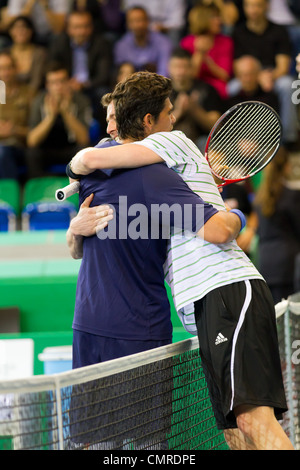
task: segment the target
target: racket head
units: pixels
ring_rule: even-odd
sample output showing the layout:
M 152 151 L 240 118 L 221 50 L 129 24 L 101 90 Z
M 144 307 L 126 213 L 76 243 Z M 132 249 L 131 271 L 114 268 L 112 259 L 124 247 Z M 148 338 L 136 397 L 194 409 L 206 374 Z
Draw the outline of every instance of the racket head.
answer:
M 237 104 L 228 109 L 218 120 L 212 128 L 207 140 L 205 150 L 205 155 L 212 172 L 217 179 L 221 181 L 221 186 L 245 180 L 253 176 L 262 170 L 272 159 L 276 154 L 281 144 L 282 134 L 282 127 L 280 118 L 276 111 L 270 106 L 264 103 L 257 101 L 246 101 Z

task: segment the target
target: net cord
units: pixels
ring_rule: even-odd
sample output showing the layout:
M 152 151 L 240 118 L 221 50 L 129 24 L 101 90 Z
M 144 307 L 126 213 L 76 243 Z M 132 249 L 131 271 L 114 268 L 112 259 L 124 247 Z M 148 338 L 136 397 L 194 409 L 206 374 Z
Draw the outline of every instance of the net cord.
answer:
M 287 382 L 288 386 L 286 388 L 287 400 L 289 404 L 287 414 L 289 417 L 290 423 L 293 423 L 294 410 L 293 401 L 293 394 L 292 387 L 288 385 L 292 383 L 292 361 L 286 361 L 287 378 Z M 290 313 L 288 308 L 285 313 L 284 320 L 285 342 L 285 352 L 286 358 L 292 358 L 291 348 L 290 325 Z M 294 426 L 290 426 L 290 437 L 291 441 L 295 446 L 295 433 Z
M 116 359 L 99 364 L 88 366 L 78 369 L 51 375 L 47 375 L 35 376 L 23 379 L 4 380 L 0 382 L 0 394 L 17 393 L 22 393 L 39 392 L 47 390 L 51 390 L 54 392 L 60 388 L 79 384 L 116 374 L 164 359 L 169 358 L 182 353 L 193 350 L 199 347 L 198 339 L 196 336 L 185 340 L 162 347 L 125 357 Z
M 296 315 L 300 315 L 300 292 L 289 296 L 288 299 L 284 299 L 280 302 L 275 305 L 276 318 L 278 319 L 281 316 L 288 310 L 292 312 L 292 313 Z

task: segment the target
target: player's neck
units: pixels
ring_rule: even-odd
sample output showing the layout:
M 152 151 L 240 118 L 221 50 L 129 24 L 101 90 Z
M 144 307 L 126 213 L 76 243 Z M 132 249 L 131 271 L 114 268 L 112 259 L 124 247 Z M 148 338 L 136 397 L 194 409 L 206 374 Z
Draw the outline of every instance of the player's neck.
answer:
M 130 138 L 125 138 L 127 139 L 119 140 L 118 141 L 119 143 L 124 144 L 131 143 L 136 141 L 136 139 Z

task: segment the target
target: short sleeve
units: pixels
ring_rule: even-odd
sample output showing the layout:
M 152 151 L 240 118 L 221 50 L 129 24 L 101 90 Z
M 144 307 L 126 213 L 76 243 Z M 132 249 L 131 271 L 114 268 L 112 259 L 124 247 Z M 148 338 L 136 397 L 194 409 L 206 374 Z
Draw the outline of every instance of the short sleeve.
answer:
M 190 150 L 189 145 L 193 146 L 195 144 L 189 142 L 189 140 L 182 131 L 174 131 L 172 132 L 162 132 L 150 135 L 144 140 L 133 143 L 133 145 L 141 145 L 146 147 L 153 151 L 163 159 L 169 168 L 173 168 L 180 173 L 180 168 L 184 169 L 188 172 L 187 165 L 190 161 L 190 155 L 189 157 Z

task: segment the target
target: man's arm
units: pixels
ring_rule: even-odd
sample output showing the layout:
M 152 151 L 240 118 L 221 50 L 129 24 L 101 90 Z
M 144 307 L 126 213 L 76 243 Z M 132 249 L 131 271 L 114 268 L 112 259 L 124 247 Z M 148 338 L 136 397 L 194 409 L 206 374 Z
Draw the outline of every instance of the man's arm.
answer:
M 31 112 L 30 121 L 30 125 L 31 129 L 28 134 L 27 139 L 27 145 L 32 148 L 38 146 L 46 139 L 54 125 L 58 112 L 58 106 L 55 100 L 47 94 L 43 100 L 38 99 L 34 101 L 33 106 Z M 40 110 L 41 106 L 45 107 L 44 108 L 45 116 L 42 116 Z
M 83 243 L 84 237 L 89 237 L 94 235 L 99 231 L 105 228 L 110 220 L 113 218 L 113 211 L 109 206 L 105 205 L 90 207 L 90 205 L 93 199 L 94 195 L 90 194 L 81 205 L 77 216 L 71 220 L 69 228 L 66 235 L 67 243 L 71 256 L 75 259 L 81 259 L 83 255 Z
M 55 11 L 57 10 L 49 5 L 49 0 L 38 0 L 43 10 L 48 23 L 52 31 L 56 34 L 61 33 L 64 29 L 66 17 L 67 9 L 67 3 L 66 5 L 65 12 L 63 8 L 61 11 Z
M 26 16 L 26 17 L 30 16 L 36 0 L 27 0 L 24 5 L 20 8 L 20 6 L 18 0 L 10 0 L 7 6 L 4 11 L 4 15 L 2 18 L 2 22 L 4 25 L 6 30 L 13 21 L 15 19 L 19 16 Z
M 71 255 L 73 259 L 82 259 L 83 255 L 83 238 L 82 236 L 78 236 L 73 233 L 71 228 L 70 226 L 66 234 L 67 245 L 69 249 L 70 255 Z
M 276 65 L 274 70 L 273 71 L 273 79 L 275 80 L 280 77 L 289 74 L 291 62 L 291 57 L 287 55 L 283 54 L 278 54 L 275 59 L 275 61 Z
M 40 145 L 46 138 L 49 134 L 53 126 L 55 119 L 55 115 L 53 114 L 48 114 L 36 127 L 30 130 L 27 137 L 27 143 L 29 147 L 36 147 Z
M 93 197 L 92 193 L 81 205 L 77 216 L 72 219 L 71 223 L 66 235 L 67 243 L 71 256 L 75 259 L 81 259 L 83 256 L 83 243 L 84 237 L 94 236 L 99 231 L 103 229 L 108 225 L 109 221 L 113 219 L 113 211 L 109 206 L 105 205 L 90 207 Z M 237 238 L 240 232 L 245 225 L 246 220 L 242 212 L 238 210 L 224 211 L 217 211 L 211 208 L 210 204 L 205 204 L 200 197 L 193 194 L 194 201 L 205 205 L 208 210 L 212 209 L 214 213 L 197 232 L 197 236 L 212 244 L 225 244 Z M 178 175 L 174 174 L 183 188 L 187 188 L 185 184 Z M 191 195 L 191 190 L 188 188 L 188 191 Z
M 162 215 L 160 220 L 166 229 L 173 227 L 181 233 L 181 231 L 186 231 L 199 237 L 210 243 L 218 245 L 228 243 L 235 239 L 245 225 L 246 219 L 243 213 L 237 209 L 226 210 L 226 209 L 219 210 L 210 203 L 206 202 L 187 185 L 179 174 L 171 169 L 161 165 L 152 165 L 147 170 L 140 173 L 143 180 L 143 186 L 148 209 L 156 222 L 157 212 Z
M 62 103 L 61 108 L 61 114 L 67 129 L 74 133 L 77 143 L 82 146 L 88 145 L 89 141 L 89 137 L 88 128 L 72 113 L 70 105 L 72 103 L 67 101 L 66 103 Z
M 197 235 L 210 243 L 215 244 L 225 244 L 230 242 L 236 239 L 245 224 L 245 218 L 241 211 L 228 212 L 226 211 L 219 211 L 212 216 L 197 233 Z
M 79 175 L 86 175 L 91 173 L 98 169 L 125 168 L 133 168 L 163 162 L 162 158 L 158 156 L 155 152 L 141 145 L 124 144 L 118 146 L 103 148 L 97 148 L 89 147 L 78 152 L 72 159 L 70 166 L 73 173 Z

